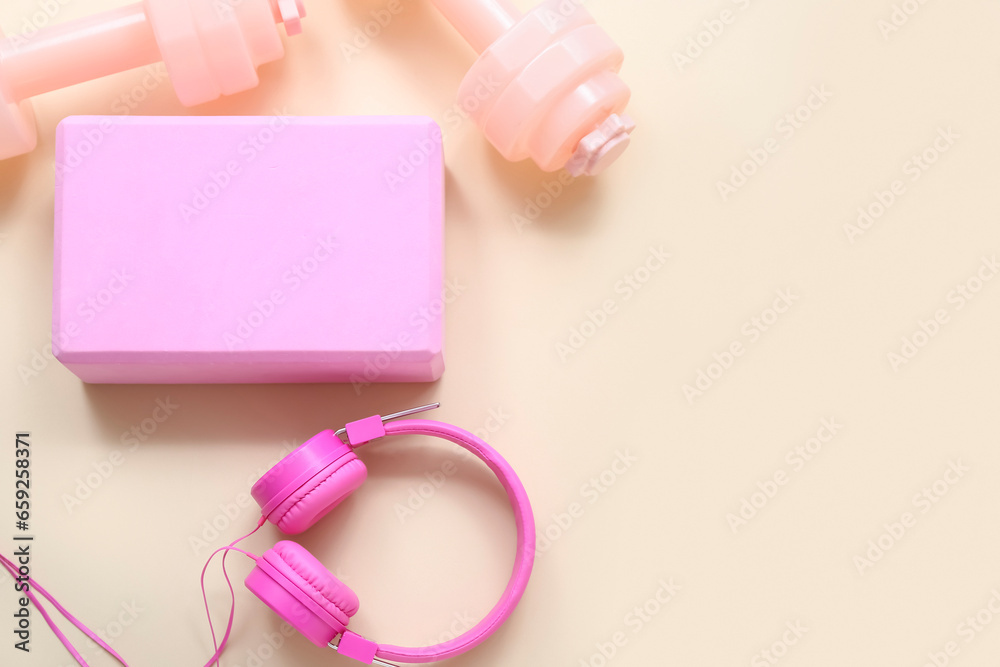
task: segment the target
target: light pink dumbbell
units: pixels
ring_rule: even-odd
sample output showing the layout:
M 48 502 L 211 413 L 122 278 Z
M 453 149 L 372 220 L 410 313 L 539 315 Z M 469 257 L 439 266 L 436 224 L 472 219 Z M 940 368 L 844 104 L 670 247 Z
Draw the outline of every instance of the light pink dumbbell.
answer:
M 624 152 L 635 124 L 624 112 L 631 93 L 618 74 L 624 58 L 620 48 L 581 5 L 584 0 L 547 0 L 523 17 L 510 0 L 432 0 L 437 7 L 480 55 L 460 87 L 459 102 L 504 157 L 515 162 L 530 157 L 546 172 L 565 168 L 575 175 L 599 173 Z
M 28 101 L 33 96 L 122 71 L 163 61 L 180 101 L 190 107 L 257 86 L 257 66 L 283 57 L 284 49 L 276 25 L 283 22 L 289 35 L 300 33 L 305 10 L 301 0 L 145 0 L 139 3 L 41 30 L 30 36 L 0 36 L 0 160 L 32 151 L 37 139 L 33 112 Z

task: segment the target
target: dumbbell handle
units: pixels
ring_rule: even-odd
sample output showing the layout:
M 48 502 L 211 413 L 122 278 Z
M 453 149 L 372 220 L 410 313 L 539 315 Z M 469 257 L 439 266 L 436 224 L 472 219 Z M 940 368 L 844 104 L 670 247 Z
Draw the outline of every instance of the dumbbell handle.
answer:
M 512 28 L 524 16 L 509 0 L 432 0 L 433 3 L 474 49 L 480 54 Z
M 45 28 L 29 37 L 12 36 L 1 42 L 2 58 L 0 77 L 14 100 L 20 100 L 108 75 L 158 62 L 162 59 L 142 2 Z

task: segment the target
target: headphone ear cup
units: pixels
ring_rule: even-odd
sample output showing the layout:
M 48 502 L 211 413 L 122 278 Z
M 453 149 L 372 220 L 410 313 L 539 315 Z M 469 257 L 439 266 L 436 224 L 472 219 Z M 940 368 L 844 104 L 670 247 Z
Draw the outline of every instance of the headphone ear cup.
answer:
M 274 509 L 269 519 L 283 532 L 292 535 L 301 533 L 311 527 L 363 484 L 367 477 L 367 469 L 363 462 L 352 451 L 320 471 L 290 495 Z
M 244 582 L 247 588 L 279 615 L 316 645 L 325 647 L 338 635 L 346 631 L 349 621 L 359 610 L 359 600 L 353 591 L 335 577 L 301 545 L 290 541 L 281 541 L 257 559 L 257 565 Z

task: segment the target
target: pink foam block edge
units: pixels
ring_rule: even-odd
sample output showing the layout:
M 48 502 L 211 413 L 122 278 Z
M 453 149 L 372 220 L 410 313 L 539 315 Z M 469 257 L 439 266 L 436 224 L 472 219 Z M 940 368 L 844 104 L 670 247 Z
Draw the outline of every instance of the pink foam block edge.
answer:
M 84 381 L 98 383 L 249 383 L 272 382 L 420 382 L 437 380 L 443 372 L 443 165 L 440 127 L 426 117 L 69 117 L 57 131 L 53 305 L 53 347 L 57 358 Z

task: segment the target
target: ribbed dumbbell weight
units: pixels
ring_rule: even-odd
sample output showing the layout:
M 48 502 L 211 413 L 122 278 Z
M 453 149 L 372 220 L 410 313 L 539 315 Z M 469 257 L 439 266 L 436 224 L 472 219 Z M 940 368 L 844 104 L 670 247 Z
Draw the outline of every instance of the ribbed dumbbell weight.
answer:
M 139 3 L 41 30 L 30 36 L 0 36 L 0 160 L 32 151 L 36 143 L 36 129 L 29 99 L 37 95 L 163 60 L 180 102 L 188 106 L 200 104 L 257 86 L 257 66 L 283 57 L 284 49 L 276 25 L 283 22 L 289 36 L 301 31 L 300 19 L 306 14 L 301 0 L 145 0 Z
M 504 157 L 515 161 L 531 157 L 545 172 L 565 168 L 575 175 L 599 173 L 623 153 L 635 124 L 624 113 L 631 92 L 617 74 L 625 56 L 616 44 L 581 5 L 584 0 L 547 0 L 523 17 L 509 0 L 432 0 L 435 4 L 480 55 L 460 87 L 459 102 Z

